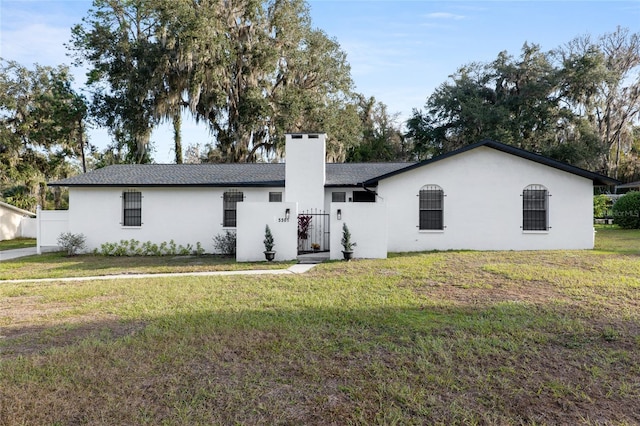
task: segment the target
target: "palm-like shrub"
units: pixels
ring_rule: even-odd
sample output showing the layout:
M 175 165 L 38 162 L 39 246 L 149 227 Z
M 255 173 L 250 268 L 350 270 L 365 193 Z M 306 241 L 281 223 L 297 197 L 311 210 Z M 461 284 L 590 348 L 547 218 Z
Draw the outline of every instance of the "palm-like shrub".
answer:
M 357 245 L 356 243 L 351 241 L 351 234 L 349 229 L 345 222 L 343 225 L 343 233 L 341 241 L 341 245 L 343 246 L 343 251 L 347 251 L 348 252 L 353 251 L 353 247 Z

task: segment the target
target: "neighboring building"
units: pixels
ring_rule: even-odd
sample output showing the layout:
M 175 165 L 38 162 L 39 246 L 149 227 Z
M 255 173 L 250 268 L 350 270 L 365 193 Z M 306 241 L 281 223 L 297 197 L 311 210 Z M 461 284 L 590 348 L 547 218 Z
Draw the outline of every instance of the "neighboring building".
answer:
M 171 165 L 116 165 L 48 184 L 69 187 L 68 231 L 86 235 L 88 249 L 99 248 L 102 243 L 133 239 L 158 243 L 171 240 L 183 245 L 201 243 L 208 252 L 213 252 L 212 237 L 226 230 L 237 230 L 237 260 L 264 260 L 262 243 L 265 225 L 269 225 L 274 235 L 278 259 L 292 259 L 301 251 L 311 250 L 311 242 L 340 259 L 341 224 L 347 223 L 356 243 L 355 257 L 385 258 L 388 252 L 460 249 L 491 250 L 585 249 L 593 248 L 593 185 L 617 185 L 616 180 L 496 142 L 486 140 L 420 163 L 325 163 L 325 134 L 289 134 L 286 140 L 286 163 Z M 309 226 L 299 230 L 299 223 L 309 222 Z
M 629 183 L 617 185 L 615 188 L 615 194 L 618 195 L 618 194 L 622 195 L 627 192 L 638 191 L 640 191 L 640 181 L 635 181 Z
M 30 212 L 0 201 L 0 241 L 13 239 L 23 237 L 34 237 L 35 235 L 31 230 L 32 228 L 26 219 L 36 217 L 35 213 Z

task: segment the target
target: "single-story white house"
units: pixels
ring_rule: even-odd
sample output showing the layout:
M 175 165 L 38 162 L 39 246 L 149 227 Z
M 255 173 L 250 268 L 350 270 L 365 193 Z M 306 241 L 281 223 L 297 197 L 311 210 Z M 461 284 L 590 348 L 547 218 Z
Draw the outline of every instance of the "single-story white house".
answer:
M 182 245 L 201 243 L 207 252 L 214 252 L 213 237 L 227 230 L 237 232 L 237 261 L 263 260 L 264 226 L 269 225 L 274 236 L 277 260 L 291 259 L 314 248 L 329 252 L 332 259 L 341 258 L 342 225 L 347 224 L 356 243 L 355 258 L 384 258 L 390 252 L 460 249 L 490 250 L 591 249 L 594 243 L 593 214 L 593 185 L 617 185 L 616 180 L 488 139 L 419 163 L 325 163 L 325 133 L 287 134 L 285 163 L 217 164 L 176 164 L 114 165 L 49 184 L 69 187 L 68 232 L 85 234 L 89 251 L 104 243 L 134 239 L 141 242 L 150 241 L 157 244 L 172 240 Z
M 33 218 L 37 215 L 32 212 L 25 210 L 4 202 L 0 201 L 0 241 L 13 239 L 23 237 L 35 237 L 34 229 L 26 219 Z

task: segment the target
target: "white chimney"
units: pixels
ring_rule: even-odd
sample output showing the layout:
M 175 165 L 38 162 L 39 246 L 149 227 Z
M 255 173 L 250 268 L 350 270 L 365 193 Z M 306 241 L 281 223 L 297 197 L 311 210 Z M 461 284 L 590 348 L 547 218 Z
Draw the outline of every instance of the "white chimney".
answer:
M 311 209 L 324 210 L 325 161 L 326 151 L 326 133 L 296 133 L 294 134 L 286 134 L 285 159 L 285 202 L 298 202 L 298 210 L 303 211 Z

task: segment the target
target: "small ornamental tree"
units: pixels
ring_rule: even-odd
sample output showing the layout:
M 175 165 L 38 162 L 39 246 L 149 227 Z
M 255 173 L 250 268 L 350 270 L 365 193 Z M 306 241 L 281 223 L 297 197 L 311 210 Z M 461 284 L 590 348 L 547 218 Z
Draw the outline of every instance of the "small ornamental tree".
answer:
M 351 241 L 351 234 L 349 229 L 345 222 L 343 225 L 343 233 L 341 241 L 341 244 L 344 250 L 344 251 L 349 252 L 353 251 L 353 247 L 357 245 L 356 243 Z
M 634 191 L 626 194 L 616 201 L 612 208 L 612 212 L 615 224 L 625 229 L 640 229 L 640 192 Z
M 265 231 L 265 237 L 263 241 L 266 253 L 267 252 L 271 252 L 273 251 L 274 243 L 273 235 L 272 234 L 269 226 L 267 225 L 266 224 Z

